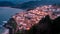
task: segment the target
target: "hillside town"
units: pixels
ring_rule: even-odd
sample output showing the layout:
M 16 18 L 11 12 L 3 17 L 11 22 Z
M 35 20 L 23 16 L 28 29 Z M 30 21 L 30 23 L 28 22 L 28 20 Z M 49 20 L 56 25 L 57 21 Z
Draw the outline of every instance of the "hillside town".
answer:
M 13 28 L 13 32 L 17 32 L 19 30 L 30 30 L 30 28 L 36 24 L 38 24 L 41 19 L 44 18 L 45 18 L 45 16 L 49 15 L 52 20 L 53 20 L 59 16 L 60 16 L 60 12 L 59 14 L 60 10 L 60 8 L 56 6 L 50 5 L 42 5 L 44 6 L 40 6 L 32 10 L 26 11 L 27 12 L 22 11 L 18 13 L 17 13 L 11 17 L 16 21 L 17 26 L 16 24 L 16 29 L 14 30 Z M 9 27 L 8 25 L 7 27 Z
M 50 19 L 54 19 L 58 16 L 54 14 L 53 16 L 54 11 L 58 12 L 59 10 L 60 12 L 60 8 L 55 7 L 57 6 L 47 5 L 42 6 L 38 7 L 33 10 L 28 11 L 24 12 L 23 11 L 14 15 L 15 16 L 12 16 L 16 21 L 18 25 L 18 29 L 23 30 L 21 29 L 28 30 L 35 24 L 36 24 L 43 18 L 47 15 L 48 15 L 52 18 Z M 57 8 L 57 11 L 56 10 Z

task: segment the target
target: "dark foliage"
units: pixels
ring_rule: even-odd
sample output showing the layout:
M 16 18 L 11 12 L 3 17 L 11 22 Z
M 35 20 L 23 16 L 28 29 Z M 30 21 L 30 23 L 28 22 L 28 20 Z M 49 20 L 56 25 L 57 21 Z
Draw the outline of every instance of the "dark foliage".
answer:
M 60 33 L 60 17 L 57 17 L 54 21 L 53 19 L 52 31 L 53 34 L 57 34 Z
M 53 20 L 49 18 L 51 17 L 47 16 L 44 18 L 43 17 L 41 21 L 40 19 L 40 22 L 32 27 L 29 31 L 26 32 L 26 34 L 59 34 L 60 32 L 60 17 L 58 17 L 55 19 Z

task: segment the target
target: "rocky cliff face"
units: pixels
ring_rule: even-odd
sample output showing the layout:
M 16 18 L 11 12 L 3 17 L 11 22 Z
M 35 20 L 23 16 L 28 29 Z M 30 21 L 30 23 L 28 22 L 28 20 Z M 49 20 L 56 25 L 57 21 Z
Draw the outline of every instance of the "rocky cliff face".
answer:
M 17 27 L 16 25 L 17 25 L 14 19 L 12 18 L 11 17 L 5 25 L 3 25 L 3 26 L 9 29 L 9 34 L 13 34 L 17 31 L 15 31 Z

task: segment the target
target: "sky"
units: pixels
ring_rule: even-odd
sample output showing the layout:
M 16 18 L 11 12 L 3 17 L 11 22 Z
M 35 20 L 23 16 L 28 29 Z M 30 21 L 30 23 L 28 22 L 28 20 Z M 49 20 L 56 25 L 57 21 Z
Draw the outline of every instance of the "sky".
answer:
M 21 3 L 31 1 L 36 1 L 34 0 L 0 0 L 1 1 L 10 1 L 15 3 L 19 3 L 20 2 Z
M 60 2 L 60 0 L 0 0 L 1 1 L 10 1 L 14 3 L 21 3 L 31 1 L 51 1 L 56 2 L 56 1 Z

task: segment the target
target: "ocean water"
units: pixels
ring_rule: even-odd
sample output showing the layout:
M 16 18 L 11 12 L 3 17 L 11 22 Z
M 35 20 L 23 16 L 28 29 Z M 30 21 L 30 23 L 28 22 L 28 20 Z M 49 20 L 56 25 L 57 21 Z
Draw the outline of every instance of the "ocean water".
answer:
M 3 30 L 6 29 L 1 26 L 4 25 L 6 21 L 10 18 L 12 18 L 10 17 L 16 13 L 23 11 L 25 10 L 13 8 L 7 7 L 0 7 L 0 34 L 5 31 Z

